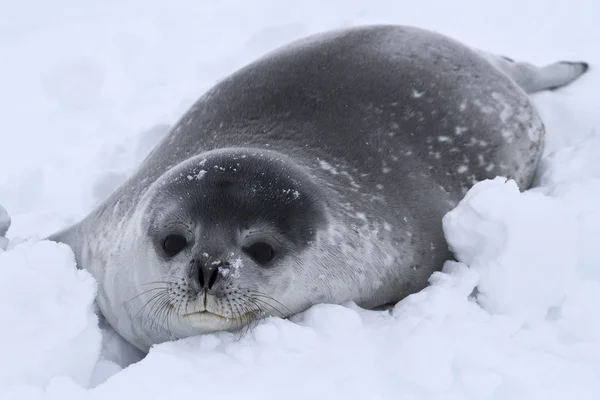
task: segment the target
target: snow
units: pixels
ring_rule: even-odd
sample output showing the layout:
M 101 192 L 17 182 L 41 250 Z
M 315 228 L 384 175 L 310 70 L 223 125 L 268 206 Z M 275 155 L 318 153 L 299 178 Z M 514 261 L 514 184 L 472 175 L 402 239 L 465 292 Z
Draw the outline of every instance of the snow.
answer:
M 574 212 L 568 205 L 558 199 L 534 192 L 520 193 L 516 183 L 502 178 L 477 183 L 468 193 L 461 203 L 443 219 L 446 236 L 451 249 L 459 260 L 478 272 L 479 277 L 477 301 L 490 312 L 507 314 L 527 321 L 544 319 L 550 307 L 559 306 L 576 270 L 578 250 L 578 228 Z M 545 285 L 532 290 L 542 278 Z M 558 253 L 553 249 L 562 249 Z
M 0 64 L 0 148 L 0 204 L 10 212 L 12 224 L 0 206 L 0 391 L 0 399 L 153 399 L 202 397 L 280 399 L 328 398 L 351 399 L 600 399 L 600 256 L 596 250 L 600 239 L 600 115 L 597 101 L 600 30 L 597 26 L 600 4 L 593 0 L 554 2 L 509 0 L 498 2 L 428 0 L 408 6 L 396 1 L 310 0 L 292 5 L 274 0 L 202 2 L 179 0 L 168 3 L 138 0 L 91 3 L 62 0 L 49 3 L 7 2 L 0 17 L 0 47 L 7 62 Z M 562 90 L 537 94 L 534 98 L 548 130 L 547 145 L 535 188 L 520 194 L 512 181 L 500 178 L 477 184 L 444 220 L 445 233 L 460 262 L 447 262 L 443 271 L 432 275 L 430 286 L 386 311 L 368 311 L 351 304 L 317 306 L 288 320 L 270 318 L 244 334 L 217 333 L 158 345 L 144 359 L 96 316 L 93 302 L 96 286 L 89 274 L 75 269 L 73 255 L 66 246 L 38 239 L 82 217 L 121 183 L 194 100 L 219 79 L 276 46 L 316 31 L 366 23 L 403 23 L 437 30 L 478 48 L 539 64 L 562 60 L 586 60 L 592 68 L 582 79 Z
M 0 318 L 3 322 L 3 328 L 0 333 L 0 393 L 3 388 L 19 384 L 46 385 L 56 376 L 66 376 L 81 385 L 88 385 L 101 348 L 101 334 L 93 307 L 96 290 L 96 282 L 88 272 L 76 269 L 73 254 L 68 246 L 48 241 L 24 243 L 0 254 L 0 305 Z

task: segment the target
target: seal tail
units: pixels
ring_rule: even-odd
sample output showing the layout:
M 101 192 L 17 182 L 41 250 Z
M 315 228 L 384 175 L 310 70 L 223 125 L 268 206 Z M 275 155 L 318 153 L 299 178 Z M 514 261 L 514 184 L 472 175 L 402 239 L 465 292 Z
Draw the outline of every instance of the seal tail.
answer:
M 585 62 L 559 61 L 545 66 L 536 66 L 526 62 L 521 62 L 513 60 L 507 57 L 484 53 L 484 55 L 488 61 L 518 84 L 526 93 L 534 93 L 545 90 L 554 90 L 566 86 L 580 77 L 589 69 L 589 64 Z

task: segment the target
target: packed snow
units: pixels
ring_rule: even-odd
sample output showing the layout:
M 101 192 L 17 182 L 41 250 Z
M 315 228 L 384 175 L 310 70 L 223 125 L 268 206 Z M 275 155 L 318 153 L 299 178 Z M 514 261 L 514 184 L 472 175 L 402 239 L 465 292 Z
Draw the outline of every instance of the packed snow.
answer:
M 600 64 L 600 2 L 581 0 L 559 3 L 513 0 L 492 3 L 470 0 L 410 2 L 384 1 L 311 0 L 293 4 L 279 1 L 107 1 L 98 3 L 63 0 L 52 2 L 9 2 L 0 16 L 0 44 L 5 62 L 0 64 L 0 271 L 0 399 L 163 399 L 167 398 L 286 399 L 600 399 L 600 262 L 600 106 L 600 75 L 595 68 Z M 413 24 L 447 34 L 475 47 L 540 64 L 563 59 L 589 61 L 592 70 L 568 88 L 533 96 L 548 130 L 547 145 L 534 188 L 521 194 L 513 181 L 501 177 L 477 184 L 443 221 L 446 237 L 459 262 L 448 261 L 441 272 L 432 275 L 429 287 L 384 311 L 364 310 L 353 304 L 316 306 L 288 320 L 269 317 L 245 335 L 225 332 L 156 345 L 145 358 L 111 330 L 94 308 L 96 284 L 89 273 L 77 269 L 69 247 L 40 238 L 81 218 L 119 185 L 198 96 L 222 77 L 277 46 L 315 31 L 371 23 Z
M 87 386 L 101 349 L 101 336 L 97 318 L 92 307 L 96 290 L 96 282 L 88 272 L 76 269 L 73 253 L 68 246 L 48 241 L 24 243 L 0 255 L 0 303 L 7 306 L 0 307 L 0 318 L 3 322 L 0 344 L 0 388 L 19 384 L 46 385 L 56 376 L 68 376 L 81 385 Z

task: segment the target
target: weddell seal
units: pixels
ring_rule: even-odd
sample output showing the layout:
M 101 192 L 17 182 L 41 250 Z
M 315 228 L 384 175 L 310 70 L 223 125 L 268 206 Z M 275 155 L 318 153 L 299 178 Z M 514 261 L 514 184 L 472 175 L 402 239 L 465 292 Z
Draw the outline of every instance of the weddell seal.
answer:
M 98 306 L 110 324 L 128 341 L 145 352 L 155 343 L 218 330 L 236 330 L 266 315 L 290 316 L 318 303 L 341 303 L 350 300 L 367 309 L 392 303 L 427 286 L 428 278 L 451 256 L 442 231 L 442 216 L 454 207 L 475 182 L 500 175 L 514 179 L 523 190 L 530 185 L 544 146 L 544 126 L 526 93 L 560 87 L 578 78 L 587 68 L 587 64 L 563 62 L 540 68 L 474 50 L 440 34 L 412 27 L 368 26 L 324 33 L 302 39 L 270 53 L 228 77 L 204 94 L 151 152 L 132 176 L 82 222 L 49 237 L 72 246 L 78 266 L 91 272 L 99 283 Z

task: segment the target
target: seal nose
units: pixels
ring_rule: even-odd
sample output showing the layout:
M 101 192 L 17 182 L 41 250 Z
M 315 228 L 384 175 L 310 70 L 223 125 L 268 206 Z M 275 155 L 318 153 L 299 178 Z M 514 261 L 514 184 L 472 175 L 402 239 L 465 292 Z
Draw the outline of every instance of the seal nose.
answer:
M 212 289 L 213 287 L 220 277 L 219 267 L 227 267 L 229 263 L 221 261 L 216 261 L 208 264 L 199 263 L 198 268 L 198 280 L 201 287 L 208 290 Z

